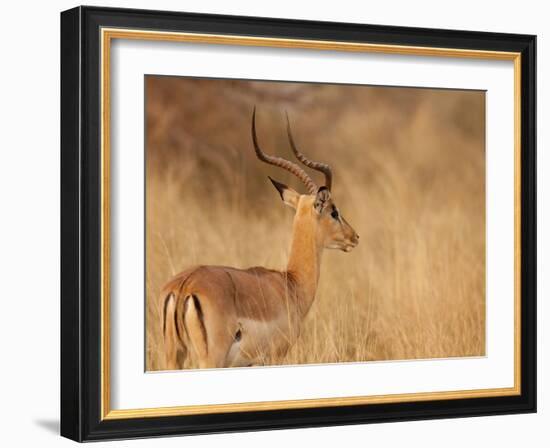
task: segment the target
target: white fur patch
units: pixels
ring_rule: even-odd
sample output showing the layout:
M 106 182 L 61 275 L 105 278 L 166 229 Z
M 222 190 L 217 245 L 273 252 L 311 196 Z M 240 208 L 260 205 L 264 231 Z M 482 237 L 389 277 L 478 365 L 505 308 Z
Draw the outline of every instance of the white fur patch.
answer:
M 290 327 L 287 316 L 282 316 L 277 319 L 269 321 L 262 321 L 250 319 L 241 319 L 242 337 L 240 341 L 235 341 L 229 351 L 227 357 L 227 364 L 234 367 L 250 365 L 251 364 L 262 364 L 266 357 L 275 352 L 291 344 L 297 335 L 293 335 L 289 330 Z

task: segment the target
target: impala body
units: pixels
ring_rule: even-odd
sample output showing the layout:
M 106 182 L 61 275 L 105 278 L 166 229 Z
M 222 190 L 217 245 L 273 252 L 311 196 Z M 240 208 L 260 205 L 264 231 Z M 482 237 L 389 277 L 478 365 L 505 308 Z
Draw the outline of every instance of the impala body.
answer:
M 358 235 L 342 216 L 331 198 L 332 173 L 329 166 L 306 158 L 294 144 L 287 116 L 287 131 L 291 147 L 298 160 L 309 167 L 325 174 L 325 186 L 318 188 L 306 172 L 296 164 L 281 158 L 264 154 L 257 141 L 254 110 L 252 117 L 252 138 L 256 155 L 261 161 L 288 170 L 299 178 L 307 189 L 307 194 L 300 194 L 291 188 L 270 178 L 285 204 L 295 209 L 290 252 L 286 271 L 278 271 L 260 267 L 244 269 L 221 266 L 198 266 L 190 268 L 177 275 L 166 284 L 160 293 L 166 369 L 179 369 L 192 360 L 199 368 L 238 367 L 265 364 L 283 356 L 295 342 L 300 333 L 300 327 L 314 300 L 319 278 L 321 256 L 324 248 L 337 249 L 348 252 L 358 244 Z

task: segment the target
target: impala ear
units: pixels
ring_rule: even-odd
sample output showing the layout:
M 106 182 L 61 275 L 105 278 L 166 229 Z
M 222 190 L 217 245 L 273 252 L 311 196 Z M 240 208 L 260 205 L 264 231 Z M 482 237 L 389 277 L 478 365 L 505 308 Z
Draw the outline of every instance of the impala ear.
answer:
M 296 192 L 296 191 L 282 183 L 276 181 L 268 176 L 270 180 L 279 193 L 284 203 L 292 208 L 296 209 L 298 204 L 300 194 Z
M 320 187 L 316 195 L 314 206 L 315 210 L 320 214 L 321 214 L 328 204 L 330 202 L 331 196 L 330 190 L 327 187 L 324 186 Z

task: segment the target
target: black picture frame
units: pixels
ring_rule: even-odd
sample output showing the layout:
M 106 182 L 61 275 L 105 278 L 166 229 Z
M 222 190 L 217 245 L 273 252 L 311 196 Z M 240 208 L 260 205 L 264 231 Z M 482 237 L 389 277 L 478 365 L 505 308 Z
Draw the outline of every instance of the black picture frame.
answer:
M 291 20 L 91 7 L 78 7 L 61 13 L 61 435 L 79 441 L 305 427 L 536 412 L 536 49 L 536 36 L 526 35 Z M 509 396 L 312 408 L 105 420 L 101 418 L 101 350 L 101 263 L 100 242 L 101 230 L 100 139 L 101 135 L 100 108 L 100 31 L 101 27 L 120 28 L 345 42 L 353 42 L 511 52 L 521 53 L 521 356 L 521 395 Z

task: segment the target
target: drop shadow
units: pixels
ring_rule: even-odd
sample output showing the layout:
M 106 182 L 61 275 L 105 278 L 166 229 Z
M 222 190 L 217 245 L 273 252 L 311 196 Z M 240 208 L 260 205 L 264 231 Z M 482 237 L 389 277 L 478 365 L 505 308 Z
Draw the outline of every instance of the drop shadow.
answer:
M 60 433 L 60 427 L 59 420 L 55 419 L 37 419 L 33 421 L 36 425 L 51 433 L 56 434 L 56 435 Z

